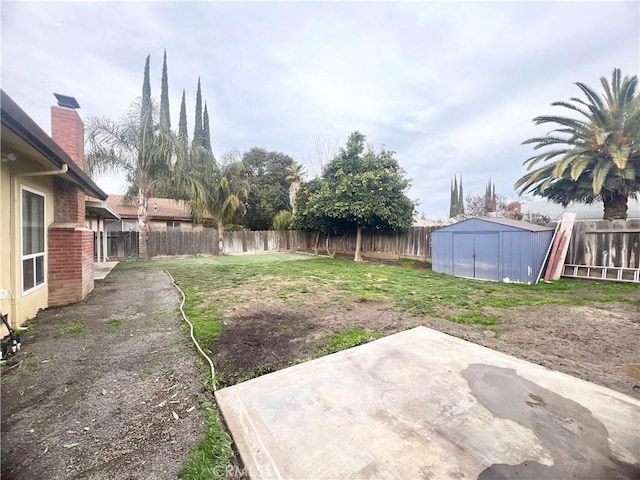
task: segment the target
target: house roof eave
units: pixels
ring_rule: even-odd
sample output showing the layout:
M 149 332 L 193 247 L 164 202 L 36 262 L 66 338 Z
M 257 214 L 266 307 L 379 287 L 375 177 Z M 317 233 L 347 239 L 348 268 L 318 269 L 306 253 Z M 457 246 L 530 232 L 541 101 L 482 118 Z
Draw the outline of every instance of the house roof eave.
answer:
M 85 192 L 101 200 L 106 200 L 107 194 L 98 187 L 95 183 L 69 156 L 58 144 L 31 119 L 5 91 L 0 89 L 1 122 L 5 126 L 22 140 L 41 154 L 54 166 L 59 169 L 66 163 L 68 170 L 64 177 L 81 187 Z

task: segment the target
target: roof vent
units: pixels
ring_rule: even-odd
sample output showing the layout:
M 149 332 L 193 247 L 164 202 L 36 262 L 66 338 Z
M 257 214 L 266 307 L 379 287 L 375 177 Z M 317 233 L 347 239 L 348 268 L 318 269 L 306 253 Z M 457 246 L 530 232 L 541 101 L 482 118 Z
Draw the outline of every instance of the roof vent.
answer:
M 58 102 L 58 106 L 63 107 L 75 109 L 81 108 L 77 101 L 74 97 L 53 93 L 56 98 Z

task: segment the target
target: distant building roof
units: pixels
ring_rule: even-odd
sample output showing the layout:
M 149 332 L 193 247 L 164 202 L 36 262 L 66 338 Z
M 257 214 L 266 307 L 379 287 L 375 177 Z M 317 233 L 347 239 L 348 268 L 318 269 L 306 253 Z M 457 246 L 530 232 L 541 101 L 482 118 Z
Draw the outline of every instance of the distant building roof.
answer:
M 172 199 L 152 197 L 148 202 L 148 213 L 149 219 L 192 221 L 191 211 L 187 203 L 183 201 L 177 201 Z M 111 194 L 107 199 L 107 203 L 111 207 L 124 219 L 138 219 L 138 208 L 135 200 L 128 204 L 124 202 L 125 195 L 115 195 Z
M 423 227 L 442 226 L 449 225 L 447 224 L 452 223 L 447 220 L 439 219 L 433 220 L 435 219 L 414 218 L 413 221 L 412 226 L 417 227 Z
M 572 203 L 566 208 L 559 204 L 553 203 L 546 200 L 533 200 L 535 201 L 523 202 L 521 206 L 521 212 L 525 219 L 530 215 L 539 214 L 548 217 L 552 220 L 559 219 L 565 213 L 575 213 L 578 220 L 597 219 L 602 219 L 604 212 L 604 206 L 602 202 L 595 202 L 591 204 L 577 203 Z M 640 199 L 633 199 L 629 198 L 628 203 L 627 219 L 640 218 Z

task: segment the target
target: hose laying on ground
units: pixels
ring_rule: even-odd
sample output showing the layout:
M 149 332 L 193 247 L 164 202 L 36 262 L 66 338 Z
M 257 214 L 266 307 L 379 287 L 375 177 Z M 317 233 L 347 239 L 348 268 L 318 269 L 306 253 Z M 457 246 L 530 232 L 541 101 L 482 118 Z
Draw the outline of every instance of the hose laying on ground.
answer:
M 196 348 L 201 357 L 206 360 L 210 367 L 212 383 L 212 387 L 214 391 L 216 390 L 215 379 L 215 368 L 213 363 L 209 356 L 207 356 L 196 339 L 194 335 L 194 331 L 193 324 L 189 320 L 184 312 L 183 307 L 186 301 L 186 297 L 183 290 L 178 286 L 173 277 L 166 269 L 165 271 L 171 279 L 173 284 L 179 291 L 182 297 L 182 300 L 179 308 L 183 318 L 189 326 L 190 330 L 190 337 Z

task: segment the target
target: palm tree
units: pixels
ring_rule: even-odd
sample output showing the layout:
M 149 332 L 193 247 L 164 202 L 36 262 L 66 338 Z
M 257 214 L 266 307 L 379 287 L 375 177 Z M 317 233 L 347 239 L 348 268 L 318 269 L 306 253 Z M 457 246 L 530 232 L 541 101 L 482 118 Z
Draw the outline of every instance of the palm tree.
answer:
M 304 179 L 305 171 L 304 166 L 298 163 L 294 163 L 290 165 L 286 168 L 287 175 L 285 180 L 290 183 L 289 193 L 289 197 L 290 203 L 292 209 L 292 213 L 295 214 L 296 208 L 296 200 L 298 192 L 302 183 Z
M 611 83 L 604 77 L 600 78 L 604 93 L 600 95 L 587 85 L 576 83 L 587 100 L 572 97 L 569 102 L 554 102 L 551 106 L 561 106 L 579 114 L 584 118 L 577 119 L 564 116 L 540 116 L 533 119 L 535 124 L 555 124 L 556 128 L 543 137 L 537 137 L 527 140 L 522 144 L 533 144 L 535 150 L 547 147 L 553 147 L 529 158 L 524 163 L 530 171 L 515 183 L 515 188 L 520 189 L 520 193 L 530 192 L 566 206 L 573 201 L 589 203 L 599 200 L 604 201 L 604 220 L 626 219 L 628 197 L 635 198 L 640 190 L 640 97 L 636 93 L 638 76 L 621 78 L 620 69 L 614 69 Z M 545 164 L 533 170 L 540 162 Z
M 218 231 L 219 254 L 223 254 L 223 242 L 224 224 L 230 221 L 236 211 L 241 208 L 248 195 L 249 187 L 244 171 L 244 165 L 234 152 L 224 156 L 221 166 L 210 171 L 206 180 L 206 196 L 200 200 L 190 202 L 195 218 L 202 218 L 208 213 L 215 223 Z
M 185 169 L 177 169 L 174 161 L 176 149 L 176 141 L 174 133 L 160 130 L 158 110 L 155 104 L 151 103 L 151 128 L 144 128 L 141 102 L 135 101 L 126 114 L 116 121 L 105 118 L 92 117 L 88 121 L 87 137 L 88 153 L 86 159 L 87 169 L 90 175 L 108 172 L 124 172 L 128 183 L 127 197 L 134 198 L 138 207 L 139 245 L 141 258 L 147 258 L 148 212 L 148 198 L 155 196 L 165 195 L 178 199 L 203 197 L 202 185 Z

